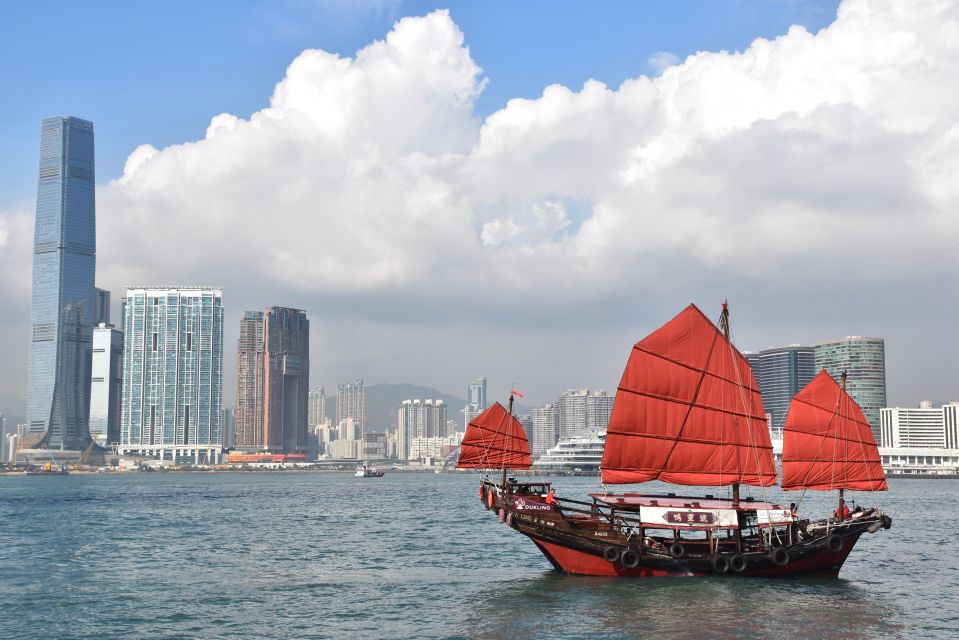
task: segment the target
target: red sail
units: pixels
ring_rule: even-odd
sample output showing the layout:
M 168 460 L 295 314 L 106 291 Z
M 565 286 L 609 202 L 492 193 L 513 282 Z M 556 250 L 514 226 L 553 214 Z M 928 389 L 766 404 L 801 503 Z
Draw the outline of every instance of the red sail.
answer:
M 750 367 L 741 354 L 693 304 L 671 321 L 634 346 L 619 386 L 610 420 L 602 464 L 602 482 L 615 484 L 644 482 L 659 479 L 673 484 L 718 486 L 739 483 L 757 486 L 775 485 L 776 475 L 771 444 L 761 397 Z
M 531 465 L 530 449 L 525 431 L 521 423 L 497 401 L 476 418 L 470 422 L 461 445 L 457 468 L 495 468 L 528 469 Z
M 864 491 L 886 491 L 887 486 L 877 446 L 867 420 L 856 403 L 824 369 L 802 390 L 792 400 L 784 429 L 782 489 L 787 490 L 811 489 L 816 490 L 846 489 Z

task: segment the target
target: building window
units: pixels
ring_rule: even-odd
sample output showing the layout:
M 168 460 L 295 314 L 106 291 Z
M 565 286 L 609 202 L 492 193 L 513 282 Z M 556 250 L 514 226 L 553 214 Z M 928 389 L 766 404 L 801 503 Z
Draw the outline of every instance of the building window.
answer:
M 158 335 L 156 332 L 152 333 L 152 351 L 156 352 L 158 349 Z
M 150 414 L 150 431 L 149 444 L 151 445 L 155 444 L 155 434 L 156 412 L 156 405 L 151 405 Z
M 190 440 L 189 438 L 190 422 L 190 406 L 185 404 L 184 409 L 184 431 L 183 444 L 189 444 Z
M 191 332 L 187 332 L 186 337 L 186 350 L 188 351 L 192 351 L 192 334 Z

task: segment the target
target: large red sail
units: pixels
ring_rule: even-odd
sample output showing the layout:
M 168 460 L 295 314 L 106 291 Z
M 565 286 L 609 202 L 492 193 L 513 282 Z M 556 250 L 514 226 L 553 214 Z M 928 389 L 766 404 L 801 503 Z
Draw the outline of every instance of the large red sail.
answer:
M 869 424 L 859 406 L 826 371 L 822 370 L 808 385 L 792 399 L 784 429 L 782 489 L 787 490 L 811 489 L 816 490 L 846 489 L 864 491 L 886 491 L 887 485 L 878 450 Z
M 531 465 L 530 449 L 525 431 L 521 423 L 500 404 L 496 402 L 468 424 L 466 433 L 461 444 L 458 468 L 528 469 Z
M 602 465 L 602 482 L 615 484 L 644 482 L 659 479 L 673 484 L 718 486 L 737 483 L 768 487 L 777 481 L 766 419 L 759 391 L 750 367 L 741 354 L 693 304 L 672 320 L 634 346 L 618 389 L 608 429 Z

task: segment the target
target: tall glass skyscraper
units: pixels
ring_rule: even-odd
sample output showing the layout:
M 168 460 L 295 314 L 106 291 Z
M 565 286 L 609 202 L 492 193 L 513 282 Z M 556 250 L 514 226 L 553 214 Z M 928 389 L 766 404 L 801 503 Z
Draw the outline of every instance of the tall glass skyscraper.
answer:
M 851 336 L 819 343 L 814 345 L 816 370 L 825 369 L 838 382 L 842 373 L 847 372 L 847 392 L 859 405 L 870 424 L 874 437 L 878 443 L 881 438 L 880 410 L 886 407 L 886 388 L 884 340 L 880 338 Z
M 223 317 L 221 290 L 197 287 L 128 289 L 123 306 L 124 349 L 119 453 L 131 452 L 182 462 L 219 462 L 222 446 L 222 351 Z
M 95 303 L 94 282 L 95 264 L 94 132 L 92 123 L 78 118 L 57 116 L 42 120 L 32 282 L 31 336 L 27 399 L 28 438 L 23 441 L 27 447 L 46 446 L 50 448 L 71 449 L 82 448 L 89 440 L 88 418 L 89 414 L 91 350 Z
M 465 431 L 471 421 L 477 417 L 488 407 L 487 396 L 487 380 L 484 375 L 475 379 L 469 384 L 467 392 L 467 403 L 463 410 L 464 418 L 463 427 Z
M 807 385 L 813 378 L 818 370 L 815 365 L 814 351 L 812 347 L 791 345 L 782 347 L 770 348 L 754 353 L 743 353 L 752 369 L 761 393 L 764 407 L 771 419 L 770 427 L 775 437 L 781 438 L 792 397 Z

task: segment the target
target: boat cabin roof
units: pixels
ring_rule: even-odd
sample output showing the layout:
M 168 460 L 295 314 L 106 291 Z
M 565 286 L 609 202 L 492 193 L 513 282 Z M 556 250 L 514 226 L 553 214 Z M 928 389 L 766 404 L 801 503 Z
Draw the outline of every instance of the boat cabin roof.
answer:
M 674 496 L 631 494 L 610 494 L 590 494 L 590 497 L 600 503 L 616 508 L 659 507 L 705 509 L 734 509 L 738 511 L 749 511 L 779 509 L 784 509 L 779 504 L 757 501 L 750 498 L 741 499 L 738 505 L 734 506 L 731 499 L 723 499 L 682 496 Z

